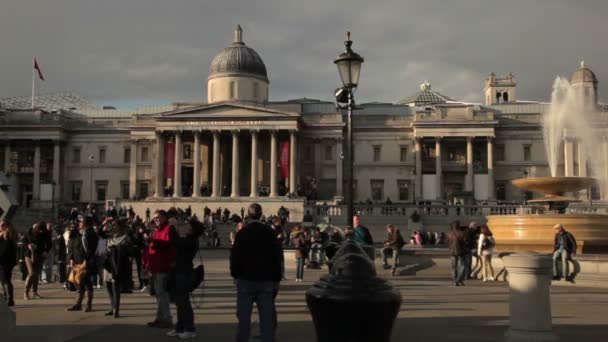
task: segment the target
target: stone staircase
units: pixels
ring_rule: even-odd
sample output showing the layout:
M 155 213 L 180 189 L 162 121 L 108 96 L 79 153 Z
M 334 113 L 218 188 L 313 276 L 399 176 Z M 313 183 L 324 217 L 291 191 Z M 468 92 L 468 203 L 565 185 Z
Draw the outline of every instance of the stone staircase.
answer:
M 49 208 L 31 208 L 19 207 L 12 218 L 12 221 L 15 227 L 18 232 L 27 232 L 36 222 L 41 221 L 49 221 L 54 219 L 53 210 Z

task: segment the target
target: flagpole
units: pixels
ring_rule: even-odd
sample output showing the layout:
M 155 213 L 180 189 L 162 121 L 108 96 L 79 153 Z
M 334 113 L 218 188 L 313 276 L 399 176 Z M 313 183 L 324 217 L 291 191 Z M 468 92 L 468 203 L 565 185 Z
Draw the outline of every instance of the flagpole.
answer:
M 34 103 L 35 85 L 35 69 L 33 64 L 32 67 L 32 87 L 31 104 L 31 109 L 34 110 Z

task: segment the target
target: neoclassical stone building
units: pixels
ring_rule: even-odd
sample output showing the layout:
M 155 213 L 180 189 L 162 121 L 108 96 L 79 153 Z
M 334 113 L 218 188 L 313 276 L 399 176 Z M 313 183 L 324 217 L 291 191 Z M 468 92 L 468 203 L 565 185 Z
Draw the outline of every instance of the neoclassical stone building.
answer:
M 184 103 L 129 109 L 100 108 L 73 94 L 51 94 L 36 97 L 36 110 L 29 110 L 29 98 L 0 98 L 0 165 L 9 176 L 12 191 L 23 205 L 43 205 L 53 201 L 69 204 L 134 199 L 148 203 L 182 202 L 186 203 L 209 202 L 240 208 L 245 201 L 265 201 L 273 205 L 303 203 L 300 199 L 285 200 L 285 193 L 296 192 L 321 201 L 331 201 L 342 196 L 344 187 L 342 150 L 345 119 L 334 103 L 306 98 L 283 101 L 270 101 L 270 82 L 266 67 L 257 52 L 244 43 L 242 31 L 238 26 L 231 45 L 221 51 L 210 63 L 206 102 Z M 499 77 L 492 73 L 485 81 L 485 104 L 465 103 L 440 94 L 426 81 L 417 93 L 395 103 L 363 103 L 354 118 L 356 201 L 409 203 L 420 200 L 436 200 L 472 202 L 523 202 L 529 195 L 511 186 L 510 179 L 549 174 L 543 139 L 541 121 L 550 104 L 518 100 L 514 76 Z M 608 107 L 597 102 L 597 79 L 589 68 L 583 66 L 572 75 L 571 82 L 594 100 L 599 112 L 592 120 L 603 137 L 607 134 Z M 560 169 L 568 176 L 588 175 L 588 162 L 575 139 L 566 139 Z M 606 141 L 597 141 L 604 146 L 604 168 L 593 172 L 606 177 L 608 147 Z M 591 196 L 598 198 L 605 196 L 595 189 Z

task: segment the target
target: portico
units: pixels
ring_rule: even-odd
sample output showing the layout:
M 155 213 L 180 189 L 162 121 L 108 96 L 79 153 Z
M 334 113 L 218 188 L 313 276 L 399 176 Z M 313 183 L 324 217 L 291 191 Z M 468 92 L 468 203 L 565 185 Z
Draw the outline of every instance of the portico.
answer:
M 239 103 L 221 103 L 184 108 L 160 114 L 155 118 L 156 124 L 155 128 L 157 155 L 156 166 L 154 170 L 155 184 L 155 198 L 165 197 L 167 186 L 172 188 L 172 197 L 195 197 L 207 196 L 215 199 L 224 197 L 235 198 L 246 196 L 253 198 L 264 197 L 278 197 L 279 195 L 295 191 L 297 187 L 296 168 L 297 135 L 299 130 L 299 114 Z M 288 144 L 289 152 L 288 166 L 289 170 L 287 179 L 279 179 L 279 173 L 277 169 L 279 162 L 278 153 L 279 145 Z M 166 158 L 169 154 L 174 157 L 174 168 L 168 168 Z M 182 176 L 186 169 L 189 174 L 192 168 L 192 176 L 188 175 L 188 181 Z M 173 148 L 168 154 L 163 148 Z M 279 192 L 280 184 L 284 185 Z

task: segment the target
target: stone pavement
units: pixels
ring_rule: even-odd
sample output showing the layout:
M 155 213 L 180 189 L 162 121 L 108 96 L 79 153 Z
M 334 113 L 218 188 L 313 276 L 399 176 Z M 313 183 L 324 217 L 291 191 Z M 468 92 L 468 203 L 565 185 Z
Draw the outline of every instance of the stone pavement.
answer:
M 379 271 L 383 276 L 390 277 L 403 296 L 401 311 L 395 324 L 393 336 L 393 341 L 499 341 L 508 327 L 508 289 L 504 283 L 486 283 L 476 280 L 468 281 L 466 287 L 453 287 L 448 276 L 448 269 L 441 264 L 412 276 L 391 277 L 385 270 Z M 23 283 L 17 280 L 16 284 L 18 332 L 22 341 L 54 341 L 118 342 L 136 339 L 148 342 L 171 340 L 164 336 L 164 331 L 144 326 L 154 317 L 155 303 L 153 298 L 141 293 L 123 295 L 121 314 L 125 317 L 117 319 L 107 318 L 103 314 L 110 308 L 105 289 L 96 290 L 93 313 L 73 313 L 64 311 L 72 302 L 74 294 L 62 290 L 55 284 L 41 286 L 40 293 L 45 299 L 26 301 L 22 300 Z M 203 288 L 195 293 L 195 310 L 199 341 L 233 341 L 236 326 L 234 286 L 228 272 L 228 250 L 202 251 L 208 275 Z M 608 341 L 608 289 L 569 286 L 552 288 L 552 307 L 555 330 L 563 341 Z M 295 266 L 290 263 L 286 266 L 288 280 L 283 282 L 278 299 L 279 325 L 276 341 L 315 341 L 313 324 L 304 300 L 304 292 L 325 270 L 306 270 L 303 283 L 294 283 Z

